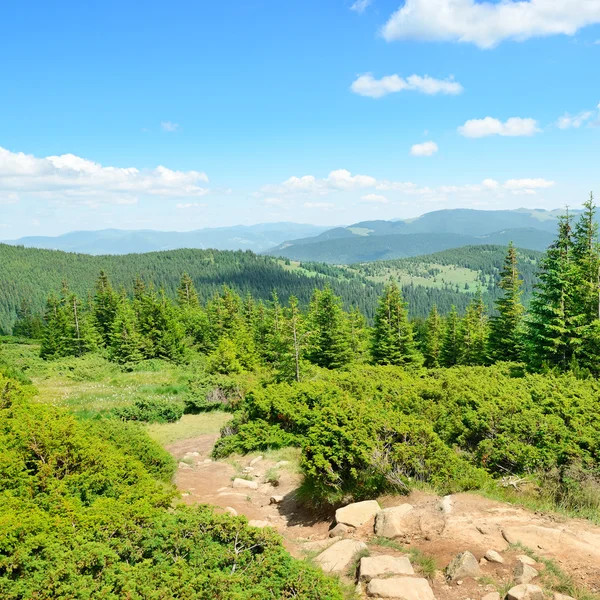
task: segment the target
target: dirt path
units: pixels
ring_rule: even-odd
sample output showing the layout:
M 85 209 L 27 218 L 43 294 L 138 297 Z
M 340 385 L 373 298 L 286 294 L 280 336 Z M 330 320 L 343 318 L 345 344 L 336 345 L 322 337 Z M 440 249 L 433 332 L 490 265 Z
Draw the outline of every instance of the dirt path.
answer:
M 600 529 L 587 521 L 536 514 L 515 506 L 494 501 L 473 494 L 460 494 L 444 499 L 415 491 L 408 497 L 388 496 L 379 499 L 382 508 L 411 504 L 413 508 L 403 524 L 403 534 L 395 541 L 411 548 L 417 548 L 433 558 L 440 572 L 459 553 L 469 550 L 479 561 L 489 549 L 501 552 L 506 559 L 505 565 L 482 562 L 483 580 L 466 580 L 458 584 L 448 585 L 439 572 L 432 585 L 437 600 L 459 600 L 480 598 L 488 592 L 513 582 L 513 571 L 517 555 L 523 552 L 513 546 L 518 543 L 529 548 L 542 557 L 552 559 L 581 586 L 592 592 L 600 592 Z M 260 526 L 271 526 L 281 533 L 290 552 L 298 557 L 327 548 L 332 542 L 328 536 L 334 515 L 330 513 L 319 514 L 304 509 L 298 501 L 296 492 L 301 476 L 288 470 L 288 465 L 281 465 L 267 459 L 252 462 L 252 457 L 243 457 L 235 466 L 227 462 L 214 462 L 209 457 L 218 435 L 204 435 L 167 446 L 168 451 L 180 462 L 175 481 L 186 504 L 207 503 L 246 517 Z M 372 544 L 373 520 L 366 525 L 345 535 L 371 543 L 373 554 L 393 554 L 394 550 L 378 548 Z M 237 475 L 247 477 L 256 484 L 256 489 L 232 488 L 232 479 Z M 278 473 L 278 486 L 265 482 L 265 475 Z M 282 496 L 283 500 L 273 503 L 273 496 Z M 492 579 L 497 583 L 495 587 L 488 584 Z

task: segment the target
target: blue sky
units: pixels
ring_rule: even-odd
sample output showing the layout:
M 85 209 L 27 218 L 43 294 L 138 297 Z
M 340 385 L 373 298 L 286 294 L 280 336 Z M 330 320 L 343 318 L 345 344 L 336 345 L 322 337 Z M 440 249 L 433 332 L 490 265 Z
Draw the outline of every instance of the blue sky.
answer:
M 499 3 L 462 0 L 374 0 L 354 3 L 350 0 L 247 0 L 85 3 L 66 0 L 59 3 L 21 0 L 4 2 L 0 16 L 0 239 L 106 227 L 184 230 L 202 227 L 284 220 L 332 225 L 374 218 L 412 217 L 434 209 L 459 207 L 496 208 L 578 206 L 600 182 L 599 156 L 600 142 L 600 3 L 587 0 L 539 0 Z

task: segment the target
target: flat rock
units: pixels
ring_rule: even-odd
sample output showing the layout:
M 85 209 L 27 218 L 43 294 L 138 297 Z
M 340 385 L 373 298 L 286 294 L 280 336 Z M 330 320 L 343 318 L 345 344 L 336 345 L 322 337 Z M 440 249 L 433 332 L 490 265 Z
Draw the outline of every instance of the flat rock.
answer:
M 257 456 L 259 457 L 256 457 L 250 461 L 250 465 L 251 467 L 260 462 L 264 459 L 263 458 L 262 456 Z
M 515 578 L 515 582 L 518 584 L 528 584 L 539 575 L 537 570 L 531 566 L 520 561 L 517 561 L 514 572 Z
M 497 592 L 492 592 L 483 596 L 482 600 L 501 600 L 500 594 Z
M 561 538 L 564 534 L 560 529 L 540 526 L 536 525 L 526 525 L 522 526 L 506 527 L 502 529 L 502 535 L 509 544 L 519 544 L 532 548 L 539 548 L 547 550 L 557 550 L 561 549 Z
M 376 514 L 375 527 L 375 535 L 392 539 L 405 535 L 407 529 L 406 524 L 406 516 L 415 508 L 409 504 L 403 504 L 396 507 L 383 509 Z
M 395 575 L 414 575 L 414 571 L 410 561 L 407 557 L 398 557 L 384 555 L 380 556 L 375 556 L 363 557 L 360 562 L 359 575 L 359 580 L 368 582 L 373 579 Z
M 553 597 L 554 600 L 575 600 L 575 599 L 569 596 L 556 592 L 554 592 Z
M 337 537 L 341 537 L 350 533 L 355 529 L 342 523 L 337 523 L 329 532 L 329 538 Z
M 526 565 L 534 566 L 538 563 L 532 558 L 526 555 L 519 555 L 516 557 L 518 561 Z
M 494 563 L 502 564 L 504 563 L 504 559 L 503 558 L 499 553 L 494 550 L 489 550 L 485 553 L 484 558 L 488 561 Z
M 233 482 L 233 488 L 243 488 L 255 490 L 258 489 L 258 483 L 254 481 L 251 481 L 239 478 L 235 478 Z
M 233 516 L 237 516 L 238 514 L 238 512 L 233 508 L 228 506 L 225 509 L 226 512 Z
M 336 509 L 335 518 L 337 523 L 342 523 L 354 527 L 359 527 L 374 517 L 381 509 L 377 501 L 370 500 L 351 504 L 337 510 Z
M 192 467 L 191 465 L 184 462 L 179 462 L 178 464 L 178 468 L 181 469 L 191 469 Z
M 507 594 L 507 600 L 543 600 L 544 596 L 542 589 L 536 585 L 526 584 L 521 584 L 510 589 Z
M 469 577 L 477 577 L 482 576 L 482 572 L 478 562 L 474 555 L 470 551 L 466 551 L 456 556 L 447 567 L 446 572 L 446 576 L 448 580 L 453 581 Z
M 346 571 L 353 561 L 356 554 L 367 549 L 366 543 L 354 540 L 347 539 L 336 542 L 315 558 L 315 560 L 325 572 L 342 572 Z
M 394 577 L 385 579 L 374 579 L 369 582 L 367 588 L 367 595 L 374 598 L 400 599 L 407 600 L 435 600 L 432 589 L 428 581 L 424 578 L 402 577 Z
M 268 521 L 260 520 L 249 520 L 248 525 L 252 527 L 262 528 L 267 527 L 271 525 Z

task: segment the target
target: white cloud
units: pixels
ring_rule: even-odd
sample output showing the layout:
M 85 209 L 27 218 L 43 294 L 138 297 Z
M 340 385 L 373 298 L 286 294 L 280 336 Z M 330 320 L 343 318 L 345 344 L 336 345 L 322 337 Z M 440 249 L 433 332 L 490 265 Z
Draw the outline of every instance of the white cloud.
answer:
M 300 177 L 293 176 L 279 185 L 266 185 L 261 188 L 261 193 L 282 195 L 303 194 L 307 193 L 312 194 L 324 195 L 336 190 L 345 190 L 366 188 L 374 186 L 376 182 L 375 178 L 363 175 L 353 175 L 348 171 L 344 169 L 331 171 L 326 179 L 317 179 L 311 175 Z
M 169 121 L 164 121 L 162 122 L 161 123 L 161 128 L 164 132 L 171 133 L 179 131 L 181 129 L 179 124 Z
M 534 37 L 562 34 L 572 35 L 585 26 L 600 23 L 600 3 L 596 0 L 533 0 L 527 1 L 477 2 L 473 0 L 406 0 L 403 6 L 393 14 L 383 28 L 382 35 L 388 41 L 404 39 L 413 39 L 429 41 L 454 41 L 472 43 L 482 48 L 492 48 L 504 40 L 522 41 Z
M 482 184 L 486 189 L 493 190 L 497 189 L 499 187 L 499 183 L 495 180 L 491 179 L 487 179 L 483 180 Z
M 336 205 L 332 203 L 322 202 L 305 202 L 304 205 L 305 208 L 327 210 L 332 208 Z
M 124 204 L 137 202 L 137 195 L 173 197 L 201 197 L 210 191 L 202 185 L 209 181 L 205 173 L 197 171 L 174 171 L 163 166 L 159 166 L 153 169 L 142 170 L 132 167 L 126 168 L 107 166 L 70 154 L 40 158 L 22 153 L 15 153 L 0 147 L 0 194 L 30 194 L 41 199 L 74 202 L 95 201 L 103 203 Z
M 600 102 L 594 110 L 582 111 L 575 115 L 571 115 L 567 113 L 558 119 L 556 123 L 557 127 L 561 129 L 578 128 L 586 124 L 592 125 L 594 124 L 589 121 L 597 116 L 600 117 Z
M 555 182 L 541 178 L 536 178 L 534 179 L 511 179 L 506 181 L 504 185 L 505 188 L 510 190 L 531 189 L 549 188 L 555 185 Z
M 350 10 L 359 13 L 357 14 L 361 14 L 372 4 L 372 0 L 357 0 L 351 5 Z
M 474 119 L 466 121 L 464 125 L 459 127 L 458 131 L 462 136 L 472 138 L 479 138 L 493 135 L 508 136 L 530 136 L 540 131 L 536 120 L 529 118 L 525 118 L 513 117 L 504 122 L 488 116 L 483 119 Z
M 425 157 L 431 156 L 438 151 L 438 147 L 436 143 L 432 141 L 427 141 L 422 143 L 413 145 L 411 148 L 410 153 L 413 156 L 422 157 L 427 156 Z
M 389 200 L 385 196 L 376 194 L 368 194 L 361 197 L 361 201 L 367 203 L 384 204 L 388 204 Z
M 177 209 L 183 209 L 202 208 L 207 206 L 207 205 L 203 203 L 178 203 L 176 206 Z
M 463 87 L 451 77 L 445 80 L 440 80 L 427 76 L 411 75 L 405 79 L 396 74 L 385 76 L 380 79 L 375 79 L 371 73 L 366 73 L 359 76 L 351 85 L 351 90 L 357 94 L 373 98 L 380 98 L 388 94 L 403 91 L 415 91 L 430 95 L 441 94 L 449 94 L 454 95 L 459 94 L 463 91 Z
M 15 204 L 19 202 L 19 197 L 17 193 L 11 192 L 2 192 L 0 189 L 0 205 Z

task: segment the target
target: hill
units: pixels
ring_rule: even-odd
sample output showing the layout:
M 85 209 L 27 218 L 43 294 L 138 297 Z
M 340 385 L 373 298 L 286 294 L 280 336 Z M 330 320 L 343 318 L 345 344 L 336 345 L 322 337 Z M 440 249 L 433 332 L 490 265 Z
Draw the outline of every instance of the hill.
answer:
M 261 252 L 273 247 L 290 238 L 314 236 L 328 229 L 327 227 L 283 222 L 231 227 L 207 228 L 186 232 L 173 232 L 146 230 L 133 231 L 113 229 L 94 231 L 77 231 L 54 237 L 39 236 L 22 238 L 5 242 L 12 245 L 83 253 L 95 255 L 139 253 L 186 248 L 230 250 L 250 250 Z
M 267 252 L 268 254 L 303 261 L 318 261 L 334 264 L 348 264 L 417 256 L 469 245 L 506 245 L 511 241 L 518 247 L 541 251 L 545 250 L 555 237 L 551 232 L 525 227 L 524 229 L 508 229 L 478 236 L 455 233 L 409 233 L 389 235 L 362 235 L 339 232 L 339 236 L 318 241 L 314 238 L 285 243 Z M 361 228 L 351 227 L 355 231 Z

